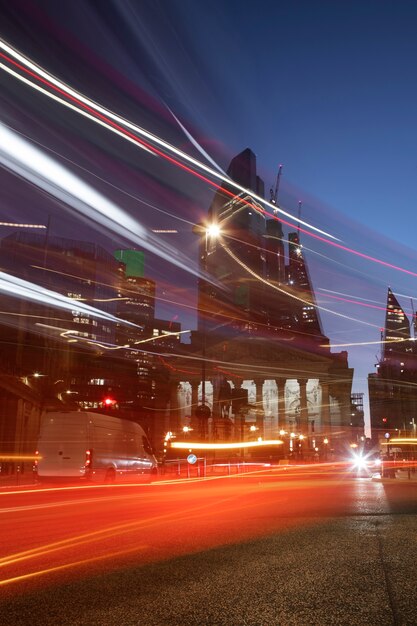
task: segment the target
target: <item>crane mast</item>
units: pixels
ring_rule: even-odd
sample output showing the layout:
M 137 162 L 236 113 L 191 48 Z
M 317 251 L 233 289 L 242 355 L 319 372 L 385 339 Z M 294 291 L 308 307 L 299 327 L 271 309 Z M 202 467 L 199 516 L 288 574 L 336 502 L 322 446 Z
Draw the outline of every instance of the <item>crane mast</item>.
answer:
M 278 170 L 275 187 L 270 189 L 270 200 L 271 204 L 277 205 L 277 201 L 279 188 L 280 180 L 283 166 L 280 163 Z M 276 214 L 278 210 L 274 209 L 274 213 Z

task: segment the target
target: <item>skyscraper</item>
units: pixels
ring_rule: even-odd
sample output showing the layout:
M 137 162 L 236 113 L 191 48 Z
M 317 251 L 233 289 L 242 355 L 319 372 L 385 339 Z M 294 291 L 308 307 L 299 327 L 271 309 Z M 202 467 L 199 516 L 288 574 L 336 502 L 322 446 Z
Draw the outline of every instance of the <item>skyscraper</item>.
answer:
M 385 325 L 382 331 L 381 341 L 381 357 L 376 366 L 377 371 L 368 376 L 372 437 L 376 439 L 382 439 L 386 433 L 393 435 L 400 433 L 405 434 L 409 432 L 415 434 L 417 426 L 417 406 L 415 389 L 417 384 L 417 357 L 410 331 L 410 323 L 406 314 L 392 290 L 388 287 L 385 320 Z
M 382 354 L 383 361 L 392 360 L 412 351 L 410 328 L 410 323 L 403 309 L 400 305 L 397 299 L 390 288 L 388 288 L 385 321 L 385 325 L 383 333 Z
M 206 330 L 224 333 L 272 331 L 292 332 L 303 342 L 317 339 L 317 343 L 326 343 L 316 305 L 314 293 L 298 232 L 288 233 L 287 256 L 282 224 L 277 215 L 272 216 L 250 192 L 263 197 L 265 185 L 256 172 L 256 157 L 250 149 L 246 149 L 231 161 L 227 173 L 238 184 L 249 190 L 235 194 L 236 190 L 227 181 L 215 195 L 208 213 L 208 224 L 216 223 L 221 231 L 218 238 L 202 236 L 200 254 L 202 270 L 214 278 L 213 282 L 201 278 L 199 292 L 200 330 L 205 317 Z

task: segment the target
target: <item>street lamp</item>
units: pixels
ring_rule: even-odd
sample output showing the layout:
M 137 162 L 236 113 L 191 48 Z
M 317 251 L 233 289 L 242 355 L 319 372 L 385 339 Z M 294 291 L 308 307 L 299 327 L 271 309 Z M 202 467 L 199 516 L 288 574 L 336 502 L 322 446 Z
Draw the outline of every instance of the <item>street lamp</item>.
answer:
M 203 309 L 201 317 L 201 330 L 202 340 L 201 344 L 202 362 L 202 404 L 196 408 L 196 416 L 202 420 L 202 432 L 205 437 L 206 426 L 205 425 L 211 414 L 210 408 L 206 404 L 206 335 L 205 312 Z M 219 225 L 215 222 L 208 224 L 196 224 L 193 228 L 193 233 L 201 236 L 205 235 L 205 246 L 203 258 L 203 269 L 205 274 L 207 274 L 208 268 L 207 262 L 208 254 L 208 245 L 209 239 L 215 239 L 219 237 L 221 231 Z
M 327 448 L 329 441 L 327 437 L 325 437 L 323 441 L 325 454 L 325 460 L 327 461 L 328 448 Z

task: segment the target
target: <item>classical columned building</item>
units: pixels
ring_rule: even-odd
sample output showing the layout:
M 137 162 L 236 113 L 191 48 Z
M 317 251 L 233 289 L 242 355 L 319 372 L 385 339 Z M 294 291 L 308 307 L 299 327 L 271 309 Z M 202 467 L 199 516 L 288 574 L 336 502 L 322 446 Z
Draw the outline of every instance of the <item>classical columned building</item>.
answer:
M 278 438 L 281 432 L 308 437 L 309 444 L 314 446 L 316 437 L 339 436 L 348 438 L 350 426 L 352 370 L 348 367 L 346 351 L 338 354 L 331 353 L 328 339 L 324 334 L 304 251 L 300 238 L 300 228 L 288 233 L 286 242 L 278 211 L 263 205 L 264 184 L 257 174 L 256 157 L 249 148 L 233 158 L 227 170 L 229 177 L 239 186 L 238 190 L 227 180 L 215 194 L 205 222 L 194 228 L 200 236 L 200 275 L 198 287 L 198 332 L 193 333 L 191 346 L 182 346 L 182 357 L 172 358 L 170 419 L 172 430 L 177 431 L 185 422 L 194 420 L 200 435 L 210 439 L 247 438 L 250 424 L 252 436 Z
M 203 350 L 195 350 L 196 336 L 194 346 L 183 346 L 184 352 L 171 359 L 169 430 L 178 434 L 184 426 L 191 426 L 197 435 L 213 441 L 233 439 L 238 440 L 247 439 L 251 425 L 257 437 L 279 439 L 281 431 L 307 437 L 310 447 L 325 437 L 332 437 L 332 441 L 349 437 L 351 405 L 351 390 L 353 371 L 347 364 L 347 353 L 343 352 L 338 354 L 310 352 L 287 347 L 276 338 L 243 337 L 216 341 L 212 338 Z M 203 368 L 205 372 L 205 403 L 209 409 L 206 416 L 200 417 L 198 409 L 203 404 L 202 391 L 202 372 Z M 201 367 L 205 356 L 205 367 Z

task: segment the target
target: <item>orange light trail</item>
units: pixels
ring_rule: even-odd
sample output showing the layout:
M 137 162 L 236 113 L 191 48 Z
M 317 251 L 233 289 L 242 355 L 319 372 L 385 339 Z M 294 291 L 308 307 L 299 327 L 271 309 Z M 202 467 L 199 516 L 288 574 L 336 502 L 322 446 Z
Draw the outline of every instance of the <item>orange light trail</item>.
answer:
M 180 449 L 210 450 L 236 449 L 247 448 L 250 448 L 275 445 L 281 445 L 285 442 L 273 439 L 270 440 L 238 442 L 226 443 L 212 443 L 190 442 L 172 442 L 170 445 L 171 448 Z
M 0 461 L 33 461 L 41 459 L 42 457 L 38 455 L 29 455 L 13 454 L 1 453 L 0 456 Z
M 108 559 L 146 549 L 147 546 L 136 546 L 136 547 L 125 550 L 118 551 L 90 558 L 72 562 L 65 564 L 52 567 L 44 570 L 40 570 L 17 576 L 7 579 L 0 580 L 0 586 L 4 586 L 10 584 L 19 582 L 44 575 L 78 566 L 89 563 L 89 564 L 106 559 Z

